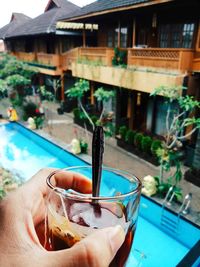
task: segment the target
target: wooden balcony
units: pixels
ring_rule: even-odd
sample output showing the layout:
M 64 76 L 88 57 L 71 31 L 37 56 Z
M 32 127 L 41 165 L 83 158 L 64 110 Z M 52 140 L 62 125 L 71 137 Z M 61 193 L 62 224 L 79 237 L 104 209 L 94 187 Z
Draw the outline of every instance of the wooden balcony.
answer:
M 190 71 L 192 68 L 193 50 L 189 49 L 176 49 L 170 48 L 172 49 L 162 48 L 134 48 L 132 49 L 128 49 L 128 66 L 142 67 L 151 68 L 155 68 L 169 70 L 176 70 L 181 72 Z

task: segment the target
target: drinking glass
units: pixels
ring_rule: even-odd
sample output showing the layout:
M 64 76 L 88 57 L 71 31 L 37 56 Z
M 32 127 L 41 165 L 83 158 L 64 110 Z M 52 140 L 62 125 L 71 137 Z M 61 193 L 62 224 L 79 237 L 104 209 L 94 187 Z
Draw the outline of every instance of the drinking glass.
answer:
M 85 194 L 77 191 L 78 186 L 76 180 L 74 183 L 75 188 L 68 188 L 67 183 L 68 177 L 76 176 L 76 173 L 80 174 L 92 179 L 92 166 L 81 166 L 79 167 L 71 167 L 55 171 L 47 177 L 47 183 L 49 190 L 47 199 L 46 234 L 46 243 L 45 247 L 50 250 L 57 250 L 69 248 L 79 241 L 83 238 L 91 234 L 99 229 L 112 226 L 121 225 L 125 232 L 126 236 L 124 242 L 114 258 L 110 266 L 120 267 L 124 266 L 128 258 L 132 245 L 136 227 L 141 189 L 141 183 L 139 179 L 132 174 L 126 171 L 103 167 L 102 171 L 100 193 L 98 197 L 93 197 L 92 194 Z M 85 192 L 83 187 L 82 192 Z

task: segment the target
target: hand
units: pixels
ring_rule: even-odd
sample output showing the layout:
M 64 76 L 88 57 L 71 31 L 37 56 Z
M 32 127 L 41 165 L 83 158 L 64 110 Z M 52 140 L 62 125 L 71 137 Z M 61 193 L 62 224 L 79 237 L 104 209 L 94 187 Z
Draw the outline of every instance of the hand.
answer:
M 19 267 L 33 267 L 37 266 L 44 267 L 100 267 L 107 267 L 115 255 L 117 251 L 122 244 L 125 237 L 124 232 L 120 226 L 112 227 L 100 230 L 77 243 L 73 247 L 69 249 L 58 251 L 48 251 L 43 248 L 34 229 L 44 221 L 45 209 L 45 197 L 47 193 L 46 178 L 54 169 L 43 169 L 36 174 L 33 178 L 0 202 L 0 266 L 8 267 L 12 266 Z M 66 187 L 85 193 L 91 193 L 91 181 L 80 175 L 68 174 L 66 180 L 66 174 L 61 174 L 58 182 Z

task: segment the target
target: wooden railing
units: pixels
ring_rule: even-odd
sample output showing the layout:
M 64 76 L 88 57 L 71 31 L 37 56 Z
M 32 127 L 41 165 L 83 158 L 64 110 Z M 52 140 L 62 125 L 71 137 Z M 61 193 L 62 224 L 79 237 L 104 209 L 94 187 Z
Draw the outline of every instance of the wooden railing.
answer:
M 199 50 L 194 53 L 193 64 L 193 68 L 192 66 L 193 71 L 199 71 L 200 73 L 200 50 Z
M 31 62 L 36 60 L 36 54 L 32 52 L 28 53 L 29 52 L 14 52 L 13 55 L 17 57 L 19 59 L 24 61 Z
M 128 66 L 135 65 L 133 66 L 151 67 L 169 69 L 183 71 L 189 70 L 192 68 L 193 50 L 189 49 L 177 49 L 169 48 L 171 49 L 163 48 L 135 48 L 131 49 L 128 49 Z
M 86 62 L 89 61 L 99 64 L 98 63 L 102 65 L 111 66 L 112 64 L 112 59 L 114 55 L 114 50 L 113 48 L 101 47 L 90 47 L 86 48 L 80 48 L 79 51 L 79 60 L 82 60 L 84 63 L 84 59 Z
M 60 56 L 59 54 L 53 54 L 41 53 L 37 53 L 37 61 L 42 64 L 47 65 L 53 66 L 60 67 L 61 63 Z
M 190 49 L 176 49 L 154 48 L 129 48 L 127 56 L 127 63 L 128 67 L 135 66 L 133 67 L 155 68 L 159 69 L 176 70 L 183 72 L 193 70 L 200 70 L 200 51 L 195 52 Z M 60 55 L 59 54 L 35 53 L 16 52 L 13 54 L 19 58 L 19 59 L 30 62 L 33 61 L 46 65 L 54 66 L 64 71 L 72 69 L 72 62 L 78 63 L 108 66 L 112 66 L 112 60 L 114 56 L 114 49 L 105 47 L 79 47 L 70 50 Z
M 67 69 L 71 70 L 72 62 L 76 62 L 79 56 L 79 48 L 75 48 L 73 49 L 72 49 L 62 54 L 61 59 L 61 63 L 63 70 L 69 70 Z

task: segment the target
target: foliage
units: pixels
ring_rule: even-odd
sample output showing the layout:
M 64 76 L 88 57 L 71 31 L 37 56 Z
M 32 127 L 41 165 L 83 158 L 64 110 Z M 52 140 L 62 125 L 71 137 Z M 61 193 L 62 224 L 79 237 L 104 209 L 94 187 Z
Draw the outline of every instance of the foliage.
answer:
M 82 97 L 83 97 L 85 92 L 89 91 L 89 82 L 83 79 L 78 79 L 80 80 L 76 82 L 73 87 L 67 90 L 66 93 L 69 97 L 74 98 L 78 98 L 80 101 Z
M 97 99 L 97 101 L 99 101 L 108 102 L 110 98 L 114 97 L 114 91 L 110 91 L 106 90 L 102 87 L 98 88 L 95 92 L 94 95 Z
M 14 74 L 14 75 L 9 76 L 6 78 L 7 86 L 14 88 L 30 85 L 31 81 L 32 80 L 28 79 L 27 78 L 23 76 L 18 74 Z
M 144 136 L 142 133 L 136 133 L 135 136 L 134 140 L 134 144 L 140 151 L 141 149 L 141 143 Z
M 118 48 L 114 48 L 114 56 L 112 60 L 112 65 L 115 66 L 121 66 L 126 65 L 127 51 L 125 50 L 119 50 Z
M 157 156 L 157 150 L 160 148 L 162 148 L 162 142 L 159 140 L 153 140 L 152 142 L 151 149 L 151 153 L 155 156 Z
M 119 129 L 119 135 L 120 135 L 122 140 L 125 140 L 127 131 L 127 129 L 128 131 L 127 126 L 123 125 L 125 126 L 120 126 Z
M 81 112 L 79 108 L 74 108 L 73 111 L 74 118 L 79 119 L 80 119 L 80 112 Z
M 35 124 L 37 129 L 41 129 L 43 127 L 44 121 L 44 117 L 42 116 L 37 116 L 35 117 L 34 118 Z
M 183 154 L 181 150 L 184 141 L 193 134 L 196 130 L 200 128 L 200 118 L 196 118 L 193 114 L 196 109 L 200 108 L 200 102 L 194 99 L 194 97 L 189 95 L 181 96 L 181 92 L 187 88 L 178 86 L 165 87 L 167 86 L 161 86 L 156 88 L 152 94 L 153 96 L 159 95 L 163 95 L 165 98 L 167 106 L 166 121 L 166 133 L 164 136 L 164 140 L 162 144 L 162 147 L 158 147 L 156 151 L 154 148 L 154 150 L 159 159 L 160 163 L 160 172 L 159 179 L 161 185 L 166 184 L 169 186 L 175 186 L 176 188 L 182 178 L 182 172 L 181 167 Z M 163 181 L 163 171 L 168 172 L 172 170 L 172 167 L 175 167 L 173 173 L 168 176 L 167 183 Z M 172 105 L 175 103 L 179 106 L 175 110 Z M 181 198 L 180 197 L 180 192 L 176 191 L 177 197 Z M 186 127 L 190 126 L 191 130 L 186 131 Z M 167 189 L 167 185 L 162 188 Z
M 82 140 L 80 140 L 80 143 L 81 153 L 87 154 L 88 152 L 88 145 L 86 141 Z
M 151 148 L 153 140 L 152 139 L 150 136 L 143 136 L 142 140 L 141 141 L 141 148 L 143 152 L 147 153 L 151 153 Z
M 41 86 L 37 89 L 39 89 L 39 92 L 43 99 L 44 99 L 51 102 L 55 101 L 55 94 L 54 94 L 51 92 L 46 90 L 46 86 L 44 85 L 42 86 Z
M 134 143 L 134 139 L 136 132 L 130 129 L 126 132 L 125 139 L 125 140 L 128 144 L 133 145 Z
M 78 107 L 83 111 L 74 110 L 74 114 L 75 118 L 78 118 L 86 121 L 88 120 L 94 130 L 95 125 L 101 125 L 104 129 L 105 136 L 109 137 L 113 135 L 114 129 L 114 125 L 111 125 L 111 121 L 109 120 L 105 111 L 105 103 L 109 101 L 110 98 L 114 96 L 114 92 L 106 90 L 102 87 L 98 88 L 94 94 L 94 95 L 97 99 L 98 102 L 102 102 L 103 110 L 102 108 L 101 114 L 99 118 L 93 115 L 90 115 L 88 111 L 84 106 L 82 102 L 82 99 L 84 95 L 89 89 L 89 82 L 83 79 L 78 79 L 80 80 L 76 82 L 73 87 L 67 90 L 66 93 L 70 98 L 76 98 L 78 102 Z
M 11 56 L 4 54 L 5 55 L 1 55 L 0 72 L 0 91 L 9 96 L 11 101 L 12 105 L 17 106 L 21 106 L 24 100 L 24 97 L 29 93 L 29 89 L 31 84 L 31 79 L 33 75 L 37 72 L 37 70 Z
M 7 86 L 6 81 L 5 81 L 1 79 L 0 80 L 0 99 L 5 97 L 7 93 Z

